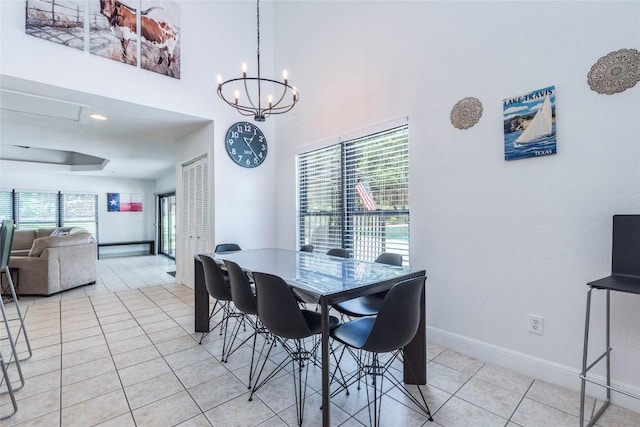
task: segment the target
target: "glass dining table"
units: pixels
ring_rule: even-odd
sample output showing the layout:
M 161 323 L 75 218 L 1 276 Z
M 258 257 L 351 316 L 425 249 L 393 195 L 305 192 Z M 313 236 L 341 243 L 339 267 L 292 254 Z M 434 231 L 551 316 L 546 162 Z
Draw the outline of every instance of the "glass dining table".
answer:
M 271 248 L 266 248 L 216 254 L 207 254 L 218 261 L 229 260 L 236 263 L 247 272 L 262 272 L 279 276 L 289 284 L 301 300 L 310 303 L 318 303 L 321 311 L 322 327 L 322 348 L 321 352 L 322 374 L 322 400 L 323 426 L 329 426 L 330 405 L 329 400 L 329 333 L 328 320 L 331 305 L 360 296 L 376 293 L 390 288 L 399 281 L 425 275 L 425 270 L 402 266 L 393 266 L 377 263 L 336 257 L 323 254 Z M 418 331 L 413 339 L 405 348 L 404 382 L 408 384 L 413 383 L 426 384 L 426 328 L 424 290 L 421 305 L 421 318 Z M 195 255 L 195 332 L 209 332 L 209 298 L 204 281 L 204 271 L 198 255 Z M 413 368 L 416 380 L 410 374 L 409 366 Z

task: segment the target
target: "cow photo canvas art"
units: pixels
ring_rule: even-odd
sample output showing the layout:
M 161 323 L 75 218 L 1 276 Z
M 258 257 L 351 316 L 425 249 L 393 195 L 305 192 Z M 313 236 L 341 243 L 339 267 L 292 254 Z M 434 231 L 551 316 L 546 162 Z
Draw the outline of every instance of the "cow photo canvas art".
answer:
M 25 30 L 27 34 L 59 44 L 75 48 L 75 49 L 84 50 L 85 31 L 85 0 L 28 0 L 26 3 L 26 21 Z
M 90 0 L 89 49 L 91 53 L 128 64 L 137 66 L 137 13 L 139 1 L 134 0 Z
M 180 33 L 179 29 L 180 23 L 180 14 L 179 1 L 148 1 L 142 0 L 140 8 L 140 26 L 141 43 L 140 50 L 141 68 L 180 79 Z

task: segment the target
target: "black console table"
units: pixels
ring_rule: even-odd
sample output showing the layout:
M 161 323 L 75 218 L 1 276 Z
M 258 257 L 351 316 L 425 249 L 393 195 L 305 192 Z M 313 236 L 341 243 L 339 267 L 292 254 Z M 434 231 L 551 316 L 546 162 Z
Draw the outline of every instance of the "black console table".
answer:
M 148 254 L 151 255 L 155 255 L 155 240 L 142 240 L 140 241 L 128 241 L 118 242 L 98 243 L 98 253 L 97 257 L 100 258 L 100 248 L 103 247 L 119 246 L 138 245 L 147 245 L 149 249 Z
M 587 423 L 587 426 L 593 426 L 611 402 L 611 390 L 615 391 L 636 399 L 640 399 L 640 397 L 611 386 L 611 355 L 612 349 L 610 339 L 610 291 L 640 295 L 640 215 L 614 215 L 613 220 L 612 272 L 610 276 L 588 283 L 589 289 L 587 295 L 585 329 L 582 368 L 581 372 L 580 427 L 584 427 L 585 417 L 585 395 L 587 382 L 606 388 L 606 400 L 600 408 Z M 591 298 L 594 290 L 604 290 L 606 294 L 606 336 L 605 350 L 592 363 L 588 364 L 588 347 L 591 304 Z M 587 378 L 587 372 L 603 360 L 606 362 L 606 383 L 591 378 Z

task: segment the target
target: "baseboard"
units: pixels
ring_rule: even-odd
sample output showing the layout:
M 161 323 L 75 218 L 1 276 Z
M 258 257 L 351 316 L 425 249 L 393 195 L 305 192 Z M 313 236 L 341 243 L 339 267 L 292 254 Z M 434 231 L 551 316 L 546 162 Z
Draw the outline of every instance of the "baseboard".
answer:
M 435 343 L 480 360 L 530 376 L 555 385 L 579 392 L 581 387 L 580 370 L 548 360 L 526 354 L 446 331 L 438 328 L 427 327 L 427 342 Z M 640 413 L 640 400 L 612 390 L 612 403 Z M 612 380 L 612 386 L 625 392 L 640 397 L 640 387 Z M 590 384 L 587 388 L 589 395 L 600 398 L 605 398 L 605 388 Z M 605 377 L 594 375 L 589 377 L 601 382 L 606 382 Z

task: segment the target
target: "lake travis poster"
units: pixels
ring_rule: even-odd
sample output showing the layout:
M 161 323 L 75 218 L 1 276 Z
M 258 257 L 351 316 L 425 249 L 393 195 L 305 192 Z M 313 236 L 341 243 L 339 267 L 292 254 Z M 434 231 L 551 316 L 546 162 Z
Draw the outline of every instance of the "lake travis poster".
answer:
M 530 92 L 529 93 L 508 98 L 503 100 L 505 160 L 513 160 L 555 154 L 556 146 L 555 85 Z

